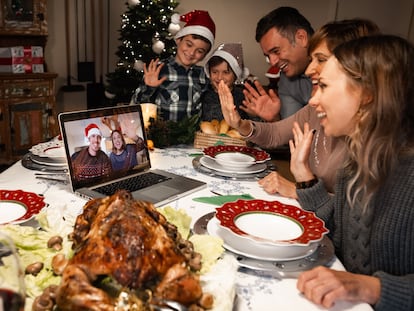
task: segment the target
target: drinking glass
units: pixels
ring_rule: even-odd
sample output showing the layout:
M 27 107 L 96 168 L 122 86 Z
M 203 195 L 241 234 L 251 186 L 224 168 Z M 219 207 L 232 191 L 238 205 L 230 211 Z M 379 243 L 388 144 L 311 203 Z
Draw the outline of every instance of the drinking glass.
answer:
M 25 291 L 24 274 L 16 248 L 11 238 L 4 233 L 0 231 L 0 311 L 23 311 L 25 303 Z

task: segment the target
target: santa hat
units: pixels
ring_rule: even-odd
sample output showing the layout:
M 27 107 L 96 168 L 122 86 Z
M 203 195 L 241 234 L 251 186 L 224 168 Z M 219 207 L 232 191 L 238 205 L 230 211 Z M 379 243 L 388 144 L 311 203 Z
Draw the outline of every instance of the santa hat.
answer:
M 102 136 L 102 134 L 99 128 L 96 124 L 92 123 L 85 128 L 85 136 L 89 138 L 92 135 L 97 135 Z
M 276 79 L 280 77 L 280 68 L 276 65 L 272 66 L 271 66 L 266 73 L 265 76 L 272 79 Z
M 244 67 L 242 44 L 240 43 L 224 43 L 219 46 L 210 57 L 217 56 L 222 58 L 227 61 L 236 76 L 236 79 L 241 81 L 245 79 L 249 74 L 248 68 Z M 209 77 L 209 61 L 207 61 L 205 65 L 205 71 L 207 76 Z
M 175 38 L 177 39 L 187 35 L 199 35 L 207 39 L 211 44 L 211 46 L 214 46 L 215 32 L 215 24 L 207 11 L 195 10 L 180 16 L 180 20 L 187 24 L 176 34 Z

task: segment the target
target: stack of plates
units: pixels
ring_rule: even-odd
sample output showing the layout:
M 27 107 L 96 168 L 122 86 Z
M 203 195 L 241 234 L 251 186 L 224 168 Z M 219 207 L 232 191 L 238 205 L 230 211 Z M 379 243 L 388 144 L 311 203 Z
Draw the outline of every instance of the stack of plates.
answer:
M 65 151 L 62 140 L 56 139 L 47 142 L 38 144 L 32 147 L 29 151 L 29 153 L 24 156 L 22 160 L 22 164 L 27 168 L 36 170 L 47 171 L 67 171 L 67 163 L 65 153 Z
M 327 255 L 325 235 L 328 231 L 323 221 L 313 213 L 295 206 L 287 205 L 277 201 L 249 200 L 239 200 L 235 202 L 229 202 L 216 209 L 215 216 L 208 221 L 207 226 L 208 233 L 219 237 L 223 239 L 225 248 L 239 256 L 240 263 L 246 262 L 250 265 L 255 262 L 257 266 L 266 266 L 260 262 L 291 262 L 303 268 L 311 256 L 314 264 L 322 264 L 319 259 L 329 260 L 334 256 L 333 247 Z
M 268 153 L 262 150 L 244 146 L 220 145 L 218 146 L 214 146 L 208 147 L 203 150 L 204 155 L 199 159 L 199 163 L 202 167 L 207 169 L 220 175 L 245 176 L 259 173 L 265 171 L 268 167 L 267 161 L 271 159 Z

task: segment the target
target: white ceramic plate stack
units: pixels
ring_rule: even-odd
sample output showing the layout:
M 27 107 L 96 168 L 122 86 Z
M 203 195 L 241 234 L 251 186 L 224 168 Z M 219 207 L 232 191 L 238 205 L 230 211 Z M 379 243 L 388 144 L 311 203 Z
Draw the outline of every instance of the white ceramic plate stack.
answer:
M 205 154 L 200 159 L 200 164 L 209 169 L 217 172 L 238 175 L 255 174 L 264 171 L 267 167 L 266 161 L 270 160 L 270 157 L 268 153 L 260 149 L 243 146 L 223 145 L 216 146 L 212 146 L 204 148 L 203 153 Z
M 218 236 L 223 239 L 225 248 L 237 254 L 251 258 L 267 261 L 283 261 L 296 260 L 307 257 L 315 252 L 324 236 L 328 231 L 323 221 L 313 213 L 295 206 L 287 205 L 277 201 L 249 200 L 239 200 L 235 202 L 227 203 L 216 209 L 216 216 L 209 221 L 207 228 L 209 234 Z
M 66 158 L 65 155 L 65 151 L 62 140 L 55 139 L 53 140 L 35 145 L 29 150 L 31 153 L 33 163 L 34 162 L 41 165 L 60 166 L 67 166 Z

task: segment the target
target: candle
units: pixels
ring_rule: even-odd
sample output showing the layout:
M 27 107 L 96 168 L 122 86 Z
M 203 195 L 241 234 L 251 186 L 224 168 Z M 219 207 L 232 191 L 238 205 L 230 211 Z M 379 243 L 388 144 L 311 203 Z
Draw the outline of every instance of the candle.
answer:
M 141 103 L 142 114 L 143 116 L 144 126 L 147 130 L 150 124 L 150 118 L 152 118 L 156 119 L 157 115 L 157 105 L 150 103 Z

